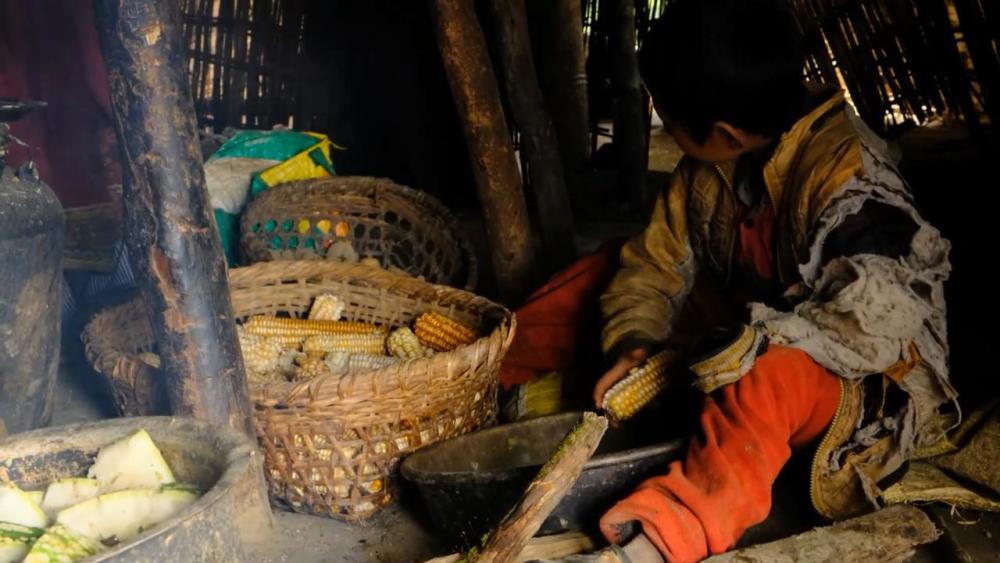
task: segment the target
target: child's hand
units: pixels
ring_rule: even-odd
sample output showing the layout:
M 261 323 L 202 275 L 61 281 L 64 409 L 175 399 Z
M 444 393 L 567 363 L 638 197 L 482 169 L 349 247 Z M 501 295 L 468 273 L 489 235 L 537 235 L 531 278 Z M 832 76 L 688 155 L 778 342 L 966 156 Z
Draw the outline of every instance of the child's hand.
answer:
M 649 349 L 645 347 L 638 347 L 622 352 L 615 364 L 600 378 L 595 386 L 593 397 L 595 405 L 598 409 L 602 408 L 604 394 L 616 383 L 625 377 L 631 369 L 641 364 L 649 356 Z

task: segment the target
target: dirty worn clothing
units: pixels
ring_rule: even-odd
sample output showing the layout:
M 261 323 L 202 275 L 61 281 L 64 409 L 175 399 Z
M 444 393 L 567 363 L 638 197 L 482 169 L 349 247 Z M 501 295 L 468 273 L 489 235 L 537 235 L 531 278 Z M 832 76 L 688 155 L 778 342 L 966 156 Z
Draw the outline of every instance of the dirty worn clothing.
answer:
M 630 340 L 669 344 L 676 339 L 677 320 L 699 276 L 706 274 L 735 290 L 743 265 L 772 261 L 779 299 L 755 299 L 745 323 L 772 343 L 805 351 L 817 364 L 845 380 L 840 405 L 845 414 L 832 425 L 812 468 L 819 477 L 811 500 L 820 515 L 840 519 L 880 505 L 881 482 L 898 471 L 915 449 L 937 442 L 956 419 L 944 410 L 955 405 L 956 394 L 948 381 L 948 353 L 943 285 L 950 272 L 949 243 L 917 213 L 907 188 L 887 156 L 886 146 L 857 118 L 840 93 L 834 93 L 784 133 L 761 169 L 773 238 L 764 254 L 746 254 L 741 219 L 746 206 L 737 195 L 735 176 L 739 162 L 711 165 L 685 158 L 658 200 L 648 227 L 622 248 L 621 268 L 600 300 L 605 323 L 601 343 L 609 353 Z M 696 385 L 707 392 L 741 380 L 755 364 L 755 348 L 717 373 L 700 373 Z M 872 377 L 887 383 L 869 386 L 863 380 Z M 867 250 L 873 243 L 884 247 L 880 252 Z M 749 258 L 734 261 L 737 251 Z
M 667 474 L 646 480 L 635 492 L 612 508 L 601 520 L 601 530 L 613 544 L 621 541 L 618 535 L 621 525 L 638 520 L 644 532 L 669 562 L 695 561 L 730 548 L 747 528 L 765 519 L 771 507 L 771 488 L 776 477 L 795 449 L 808 445 L 824 432 L 837 410 L 841 381 L 798 349 L 773 346 L 760 357 L 746 376 L 706 397 L 701 417 L 701 435 L 692 439 L 685 459 L 671 463 Z

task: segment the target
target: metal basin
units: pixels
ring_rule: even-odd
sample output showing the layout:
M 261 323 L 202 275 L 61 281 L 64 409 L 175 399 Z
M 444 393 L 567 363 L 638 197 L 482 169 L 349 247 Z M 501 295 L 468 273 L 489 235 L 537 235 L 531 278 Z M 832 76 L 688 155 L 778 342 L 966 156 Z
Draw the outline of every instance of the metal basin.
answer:
M 248 438 L 230 429 L 206 424 L 194 420 L 168 417 L 145 417 L 120 419 L 50 428 L 14 435 L 0 442 L 0 463 L 14 483 L 25 489 L 38 489 L 57 479 L 84 475 L 93 461 L 98 449 L 141 428 L 147 430 L 180 482 L 196 484 L 206 492 L 200 499 L 176 516 L 147 533 L 87 560 L 104 562 L 165 561 L 190 561 L 237 562 L 248 561 L 242 543 L 270 533 L 271 517 L 263 484 L 262 461 L 253 444 Z
M 443 539 L 459 547 L 471 547 L 484 534 L 493 529 L 519 499 L 525 488 L 565 435 L 580 419 L 580 413 L 566 413 L 492 428 L 429 446 L 408 457 L 401 466 L 402 477 L 416 484 L 430 519 Z M 540 533 L 551 534 L 574 530 L 595 532 L 597 523 L 603 512 L 648 477 L 665 471 L 668 462 L 679 455 L 684 442 L 679 440 L 665 442 L 624 429 L 609 429 L 594 456 L 586 465 L 578 481 L 542 526 Z

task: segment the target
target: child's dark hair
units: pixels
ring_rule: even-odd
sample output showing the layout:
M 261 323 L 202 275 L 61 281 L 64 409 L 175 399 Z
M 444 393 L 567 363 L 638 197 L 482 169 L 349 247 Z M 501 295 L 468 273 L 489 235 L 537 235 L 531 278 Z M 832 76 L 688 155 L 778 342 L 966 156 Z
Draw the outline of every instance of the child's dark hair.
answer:
M 671 120 L 683 127 L 697 143 L 705 143 L 715 122 L 724 121 L 747 132 L 774 137 L 788 129 L 800 116 L 806 92 L 803 80 L 803 58 L 799 27 L 785 0 L 673 0 L 645 36 L 639 56 L 641 73 L 645 84 L 657 106 Z

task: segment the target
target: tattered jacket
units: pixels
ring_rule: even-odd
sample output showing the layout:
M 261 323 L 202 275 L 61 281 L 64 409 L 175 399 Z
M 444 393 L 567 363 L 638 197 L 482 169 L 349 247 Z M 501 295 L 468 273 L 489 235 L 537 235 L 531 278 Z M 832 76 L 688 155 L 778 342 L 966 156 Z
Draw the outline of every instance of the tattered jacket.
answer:
M 917 213 L 908 189 L 886 152 L 886 145 L 858 119 L 839 92 L 801 119 L 781 138 L 762 172 L 769 202 L 774 212 L 773 251 L 785 306 L 752 303 L 741 346 L 732 347 L 697 373 L 696 385 L 708 392 L 738 379 L 750 369 L 763 341 L 798 348 L 842 378 L 840 407 L 815 455 L 810 493 L 815 509 L 829 518 L 842 518 L 879 505 L 881 491 L 908 459 L 937 442 L 957 420 L 956 394 L 948 381 L 948 352 L 943 285 L 950 272 L 949 243 Z M 630 340 L 667 343 L 697 275 L 704 272 L 724 281 L 731 275 L 739 205 L 731 183 L 736 163 L 715 166 L 685 158 L 656 204 L 649 226 L 626 245 L 621 253 L 621 268 L 600 301 L 605 321 L 602 339 L 607 352 Z M 872 206 L 892 210 L 913 224 L 899 253 L 831 252 L 833 238 L 865 234 L 851 232 L 850 220 Z M 880 229 L 878 222 L 869 223 L 863 229 Z

